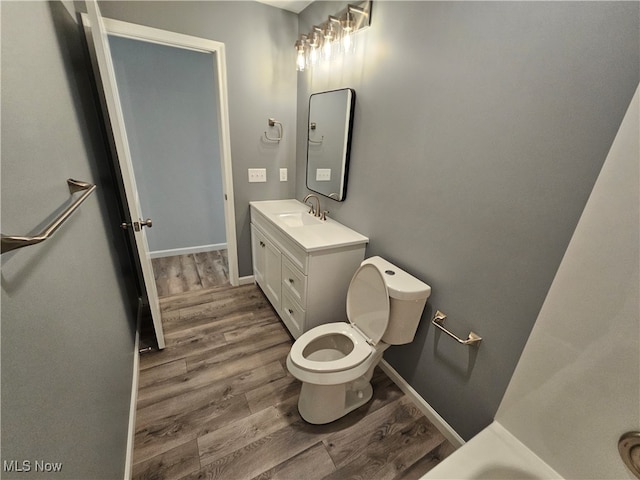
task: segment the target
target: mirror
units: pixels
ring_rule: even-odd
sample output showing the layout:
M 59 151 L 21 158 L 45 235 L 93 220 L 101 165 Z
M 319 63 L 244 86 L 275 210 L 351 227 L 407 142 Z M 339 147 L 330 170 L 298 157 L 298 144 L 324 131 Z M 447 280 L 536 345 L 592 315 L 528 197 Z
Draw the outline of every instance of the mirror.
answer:
M 355 97 L 355 91 L 349 88 L 311 94 L 309 102 L 309 111 L 307 145 L 307 188 L 312 191 L 323 195 L 338 201 L 343 201 L 346 196 L 347 177 L 351 143 Z

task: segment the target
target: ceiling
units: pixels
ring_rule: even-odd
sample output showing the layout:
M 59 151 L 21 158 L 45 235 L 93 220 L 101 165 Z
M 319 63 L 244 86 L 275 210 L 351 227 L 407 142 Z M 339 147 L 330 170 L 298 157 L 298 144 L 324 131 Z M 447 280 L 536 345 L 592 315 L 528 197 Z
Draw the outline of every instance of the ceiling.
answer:
M 299 13 L 311 3 L 315 0 L 255 0 L 262 3 L 293 12 L 297 14 Z

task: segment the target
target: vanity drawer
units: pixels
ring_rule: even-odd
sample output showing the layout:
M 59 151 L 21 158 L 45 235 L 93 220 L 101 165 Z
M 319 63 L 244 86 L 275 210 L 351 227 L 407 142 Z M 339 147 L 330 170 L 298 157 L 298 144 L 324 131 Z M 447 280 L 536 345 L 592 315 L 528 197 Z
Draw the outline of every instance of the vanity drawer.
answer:
M 307 276 L 302 273 L 287 257 L 282 256 L 282 276 L 283 292 L 288 292 L 302 307 L 306 306 L 307 288 Z
M 295 339 L 296 339 L 302 334 L 305 323 L 306 312 L 290 295 L 288 291 L 284 291 L 282 296 L 281 311 L 281 317 L 286 326 Z

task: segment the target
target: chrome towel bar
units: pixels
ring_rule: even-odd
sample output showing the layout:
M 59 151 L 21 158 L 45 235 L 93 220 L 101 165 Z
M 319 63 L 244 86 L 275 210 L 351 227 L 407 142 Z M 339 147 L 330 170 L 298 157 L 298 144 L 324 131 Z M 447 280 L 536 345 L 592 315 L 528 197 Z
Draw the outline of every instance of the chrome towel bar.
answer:
M 436 311 L 431 323 L 461 344 L 470 346 L 477 345 L 481 342 L 482 338 L 473 332 L 470 332 L 466 340 L 460 338 L 445 328 L 443 324 L 447 317 L 444 313 L 440 311 Z
M 53 234 L 71 215 L 90 194 L 97 188 L 96 185 L 68 178 L 67 182 L 71 196 L 77 192 L 85 192 L 81 195 L 46 227 L 39 233 L 33 236 L 6 236 L 1 233 L 1 249 L 0 253 L 4 254 L 10 251 L 39 243 L 50 238 Z

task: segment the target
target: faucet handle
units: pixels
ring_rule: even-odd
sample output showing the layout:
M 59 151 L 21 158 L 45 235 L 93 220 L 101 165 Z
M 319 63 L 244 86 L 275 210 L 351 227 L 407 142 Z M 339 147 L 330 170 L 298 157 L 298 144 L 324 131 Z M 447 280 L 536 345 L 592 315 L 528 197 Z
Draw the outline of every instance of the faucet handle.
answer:
M 331 212 L 325 210 L 324 212 L 323 210 L 320 216 L 320 219 L 324 221 L 326 221 L 327 218 L 326 215 Z

